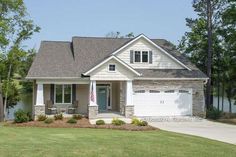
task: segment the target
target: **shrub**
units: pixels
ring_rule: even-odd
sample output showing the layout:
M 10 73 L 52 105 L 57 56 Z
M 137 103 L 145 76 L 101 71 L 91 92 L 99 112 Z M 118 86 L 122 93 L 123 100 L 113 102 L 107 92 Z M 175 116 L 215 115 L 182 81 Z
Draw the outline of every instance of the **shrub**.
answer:
M 55 120 L 52 118 L 47 118 L 43 121 L 45 122 L 43 123 L 50 124 Z
M 14 121 L 17 123 L 29 122 L 27 121 L 29 121 L 29 117 L 26 112 L 25 112 L 21 109 L 20 109 L 14 113 L 14 117 L 15 117 Z
M 219 119 L 222 115 L 222 112 L 216 108 L 214 107 L 208 110 L 207 111 L 206 116 L 207 114 L 207 118 L 217 120 L 215 119 Z
M 37 118 L 38 121 L 44 121 L 48 118 L 47 117 L 46 115 L 41 115 L 43 114 L 37 116 Z
M 117 118 L 113 118 L 112 123 L 113 125 L 117 125 L 117 126 L 125 124 L 125 122 Z
M 54 117 L 55 120 L 63 120 L 63 114 L 55 114 Z
M 78 123 L 77 122 L 77 120 L 73 118 L 71 118 L 66 122 L 72 124 Z
M 97 120 L 96 123 L 96 125 L 105 125 L 105 121 L 103 120 Z
M 137 125 L 142 126 L 147 126 L 148 124 L 148 122 L 146 121 L 139 121 L 141 122 Z
M 137 126 L 147 126 L 148 124 L 148 122 L 140 120 L 136 118 L 133 118 L 131 124 L 133 124 Z
M 133 118 L 131 124 L 138 125 L 141 121 L 139 119 L 135 118 Z
M 76 114 L 71 117 L 74 119 L 79 120 L 83 118 L 83 116 L 79 114 Z

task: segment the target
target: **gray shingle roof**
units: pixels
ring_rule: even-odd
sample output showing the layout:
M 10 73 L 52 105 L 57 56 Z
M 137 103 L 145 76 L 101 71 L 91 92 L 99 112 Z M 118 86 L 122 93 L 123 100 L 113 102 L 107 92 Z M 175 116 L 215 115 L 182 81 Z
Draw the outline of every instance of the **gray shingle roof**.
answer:
M 33 63 L 28 73 L 27 78 L 56 78 L 66 78 L 81 77 L 82 73 L 87 71 L 102 61 L 106 58 L 113 52 L 133 39 L 125 38 L 115 38 L 93 37 L 73 37 L 71 42 L 47 41 L 42 41 L 39 50 Z M 206 76 L 184 56 L 174 49 L 173 44 L 163 39 L 152 39 L 152 41 L 164 49 L 187 66 L 192 69 L 192 71 L 186 70 L 174 70 L 168 69 L 162 70 L 158 69 L 154 70 L 144 69 L 137 69 L 137 71 L 143 73 L 142 77 L 164 77 L 169 78 L 173 77 L 186 78 L 206 78 Z

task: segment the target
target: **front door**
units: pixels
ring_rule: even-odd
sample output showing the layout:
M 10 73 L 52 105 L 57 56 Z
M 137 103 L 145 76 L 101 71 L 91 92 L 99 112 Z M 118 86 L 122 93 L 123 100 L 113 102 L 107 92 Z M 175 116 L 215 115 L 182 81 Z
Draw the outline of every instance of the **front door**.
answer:
M 107 110 L 107 88 L 106 86 L 104 87 L 97 87 L 97 102 L 99 111 L 103 111 Z

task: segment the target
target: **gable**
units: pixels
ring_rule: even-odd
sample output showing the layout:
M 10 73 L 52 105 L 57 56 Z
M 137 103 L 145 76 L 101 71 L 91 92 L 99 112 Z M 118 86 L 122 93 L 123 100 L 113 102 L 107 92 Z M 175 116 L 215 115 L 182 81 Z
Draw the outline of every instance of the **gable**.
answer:
M 139 39 L 117 53 L 116 56 L 129 65 L 133 68 L 138 69 L 186 69 L 186 67 L 185 67 L 179 63 L 177 61 L 166 54 L 161 50 L 154 46 L 145 39 L 143 38 L 139 38 Z M 152 51 L 152 63 L 130 63 L 130 52 L 131 50 L 136 51 L 136 50 L 140 51 L 144 50 L 145 51 Z
M 111 59 L 94 70 L 90 73 L 90 79 L 93 80 L 129 80 L 134 78 L 134 76 L 138 76 L 136 74 L 132 72 L 126 67 L 116 60 L 116 59 L 113 58 Z M 108 66 L 111 64 L 114 64 L 116 66 L 116 70 L 113 72 L 112 70 L 112 72 L 108 70 Z

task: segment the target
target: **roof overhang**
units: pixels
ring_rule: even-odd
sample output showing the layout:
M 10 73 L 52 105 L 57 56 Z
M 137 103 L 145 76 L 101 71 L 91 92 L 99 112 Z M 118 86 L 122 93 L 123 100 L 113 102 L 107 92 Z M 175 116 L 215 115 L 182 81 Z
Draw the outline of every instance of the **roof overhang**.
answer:
M 143 34 L 138 35 L 136 38 L 135 38 L 129 42 L 118 49 L 112 53 L 112 55 L 116 55 L 118 53 L 122 50 L 124 49 L 133 43 L 141 38 L 143 38 L 147 41 L 152 45 L 164 53 L 172 59 L 178 63 L 185 68 L 191 71 L 191 69 L 187 66 L 181 62 L 177 59 L 162 48 L 156 44 Z
M 89 70 L 86 72 L 82 74 L 85 75 L 85 76 L 91 74 L 94 70 L 98 69 L 98 68 L 112 59 L 116 60 L 116 61 L 125 67 L 130 71 L 136 75 L 139 76 L 140 76 L 142 75 L 130 66 L 115 56 L 113 55 L 111 55 L 111 56 L 104 60 L 100 63 Z

